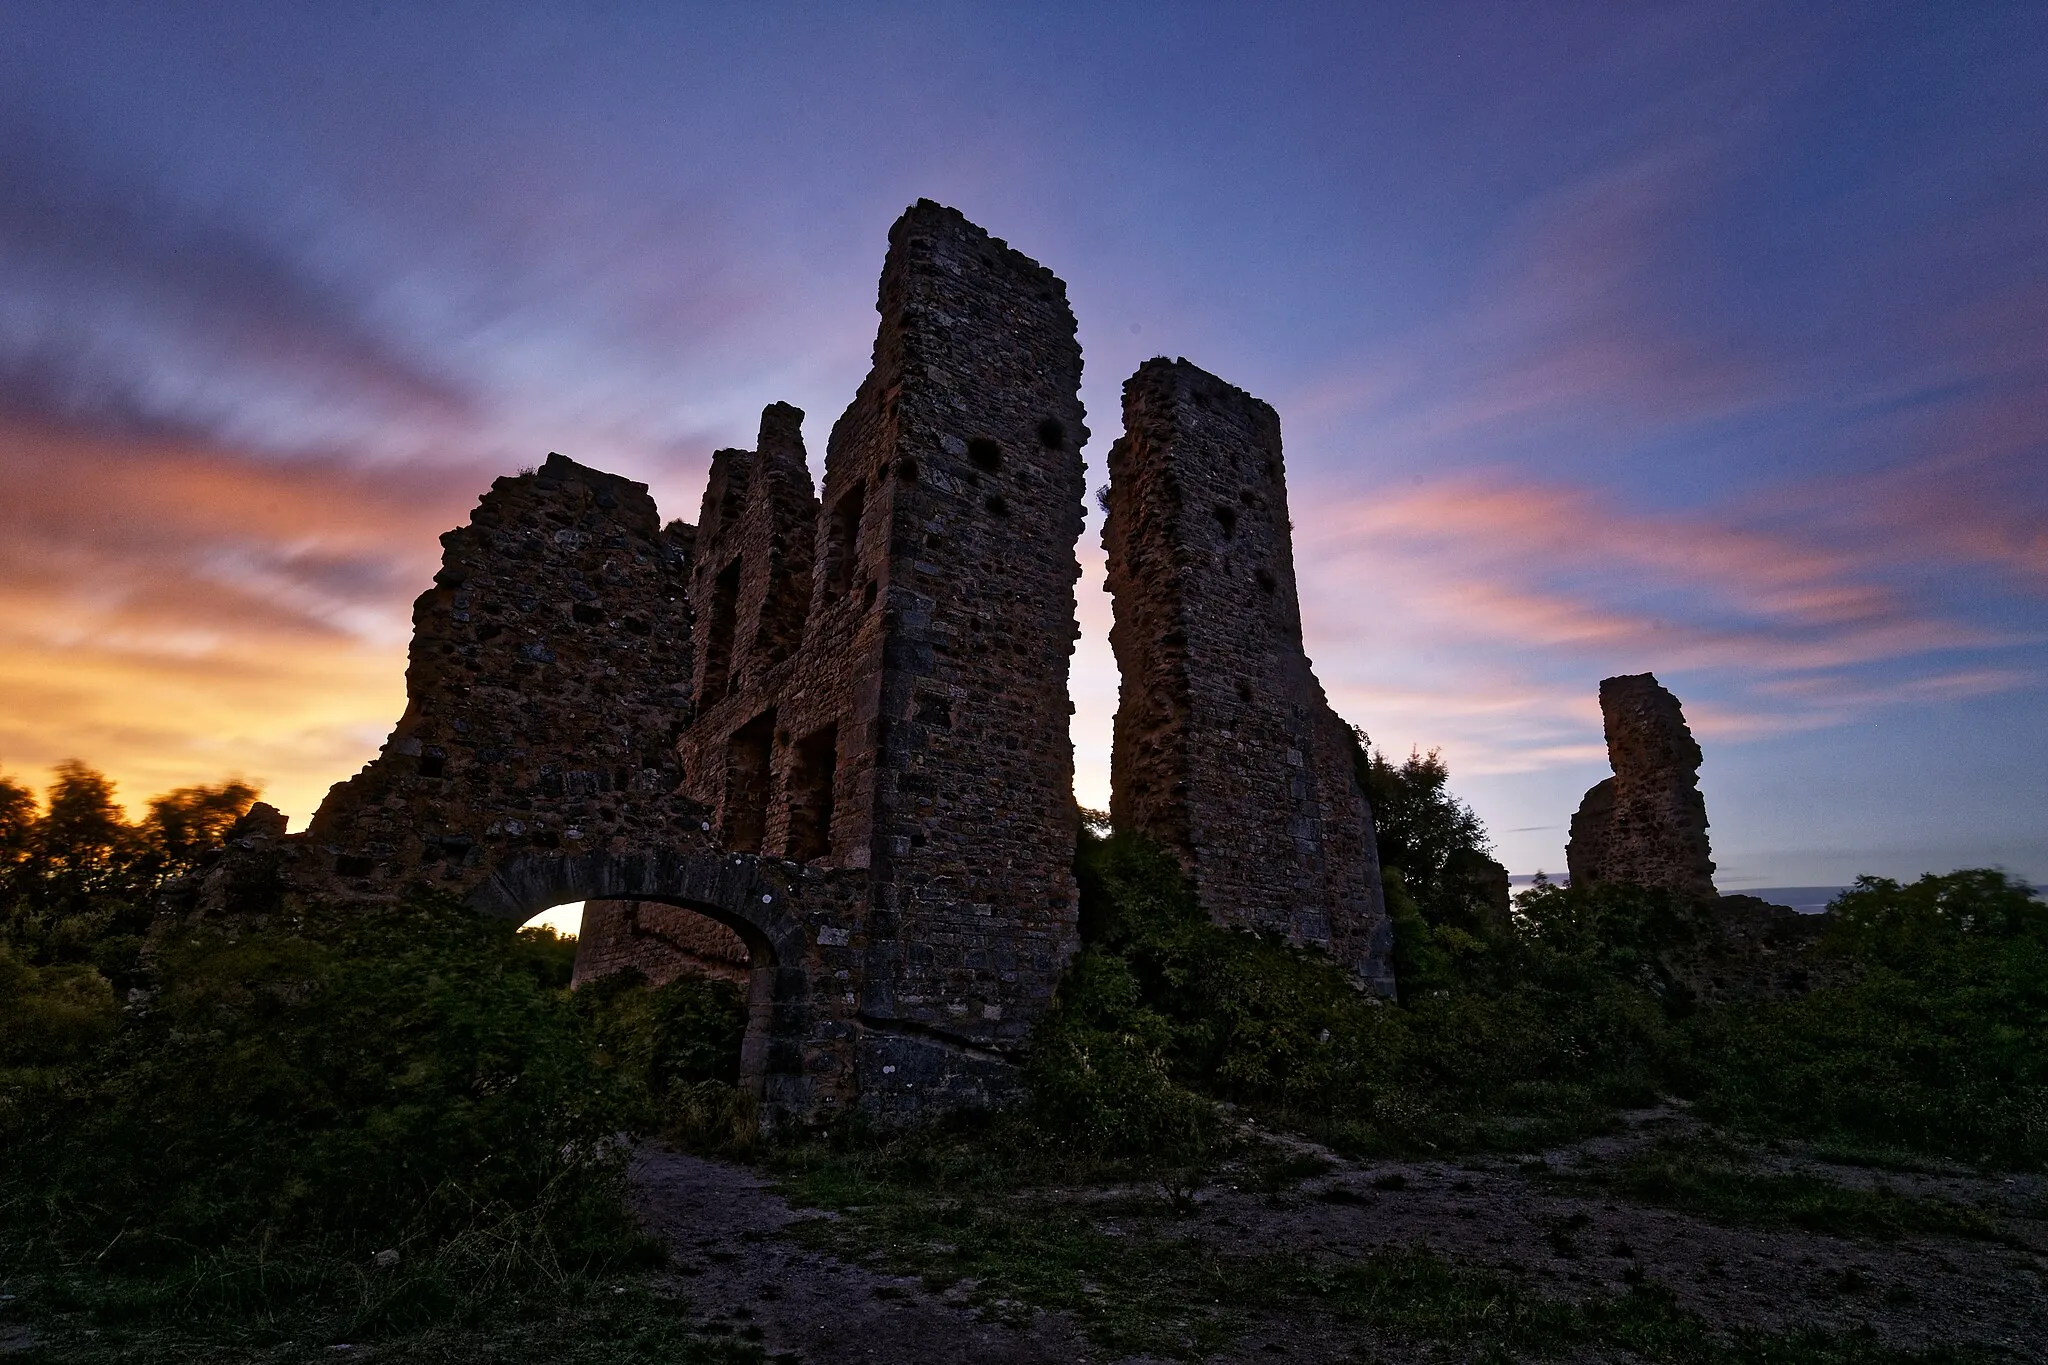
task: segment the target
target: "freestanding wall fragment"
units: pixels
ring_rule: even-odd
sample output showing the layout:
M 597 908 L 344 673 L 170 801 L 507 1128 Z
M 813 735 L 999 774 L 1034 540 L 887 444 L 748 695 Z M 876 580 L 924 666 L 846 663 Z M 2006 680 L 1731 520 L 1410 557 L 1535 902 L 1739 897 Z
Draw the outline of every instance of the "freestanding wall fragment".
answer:
M 1275 933 L 1331 952 L 1382 993 L 1392 994 L 1391 945 L 1370 808 L 1357 782 L 1348 731 L 1332 710 L 1303 650 L 1278 419 L 1272 407 L 1186 362 L 1148 361 L 1124 386 L 1125 434 L 1109 452 L 1110 486 L 1104 537 L 1115 616 L 1110 639 L 1122 675 L 1112 763 L 1112 819 L 1116 829 L 1144 831 L 1178 853 L 1207 912 L 1216 922 Z
M 1630 884 L 1707 897 L 1716 896 L 1705 806 L 1696 778 L 1703 756 L 1686 723 L 1679 700 L 1648 674 L 1610 677 L 1599 685 L 1608 755 L 1615 775 L 1591 787 L 1571 822 L 1566 862 L 1573 885 Z

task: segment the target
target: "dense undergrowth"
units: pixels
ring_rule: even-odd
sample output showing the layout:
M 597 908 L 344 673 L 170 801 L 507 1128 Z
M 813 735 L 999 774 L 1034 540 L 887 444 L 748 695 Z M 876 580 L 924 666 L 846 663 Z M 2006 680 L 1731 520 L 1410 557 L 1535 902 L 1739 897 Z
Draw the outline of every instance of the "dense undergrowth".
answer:
M 1453 926 L 1434 986 L 1392 1005 L 1361 993 L 1338 965 L 1319 954 L 1207 923 L 1170 858 L 1138 839 L 1085 837 L 1079 862 L 1092 939 L 1070 973 L 1034 1060 L 1034 1085 L 1046 1123 L 1068 1140 L 1100 1152 L 1198 1154 L 1217 1132 L 1210 1100 L 1227 1100 L 1361 1154 L 1533 1147 L 1598 1130 L 1620 1109 L 1675 1096 L 1740 1131 L 2026 1169 L 2048 1166 L 2048 906 L 1996 871 L 1928 876 L 1910 886 L 1868 877 L 1843 896 L 1818 952 L 1835 960 L 1844 982 L 1792 999 L 1699 1004 L 1672 962 L 1714 932 L 1713 908 L 1638 889 L 1540 887 L 1518 898 L 1512 921 L 1485 937 Z
M 199 864 L 254 796 L 236 783 L 169 794 L 130 826 L 88 769 L 66 768 L 44 804 L 0 781 L 0 1272 L 11 1310 L 45 1324 L 50 1358 L 149 1360 L 266 1351 L 373 1336 L 391 1359 L 746 1359 L 751 1347 L 703 1339 L 636 1275 L 658 1256 L 622 1209 L 626 1140 L 645 1133 L 763 1161 L 819 1206 L 866 1210 L 812 1235 L 873 1238 L 911 1269 L 966 1273 L 1024 1302 L 1076 1309 L 1106 1344 L 1135 1332 L 1160 1350 L 1227 1331 L 1241 1287 L 1452 1333 L 1469 1311 L 1494 1324 L 1537 1323 L 1561 1343 L 1654 1327 L 1673 1343 L 1650 1359 L 1736 1360 L 1650 1293 L 1568 1312 L 1452 1267 L 1386 1259 L 1336 1278 L 1312 1265 L 1231 1265 L 1168 1247 L 1122 1300 L 1144 1311 L 1103 1317 L 1087 1287 L 1142 1265 L 1030 1193 L 1073 1181 L 1138 1179 L 1181 1201 L 1222 1162 L 1246 1163 L 1246 1116 L 1364 1155 L 1531 1149 L 1602 1130 L 1620 1110 L 1675 1096 L 1737 1138 L 1795 1138 L 1870 1157 L 2048 1168 L 2048 906 L 1996 871 L 1959 872 L 1906 885 L 1867 878 L 1840 900 L 1821 946 L 1831 984 L 1796 999 L 1701 1004 L 1674 964 L 1715 932 L 1712 909 L 1642 891 L 1536 887 L 1505 916 L 1487 887 L 1484 835 L 1432 756 L 1395 764 L 1359 750 L 1379 815 L 1402 998 L 1377 1000 L 1323 955 L 1209 923 L 1172 858 L 1136 837 L 1084 834 L 1077 858 L 1085 942 L 1028 1057 L 1033 1101 L 1023 1112 L 896 1136 L 840 1128 L 761 1147 L 735 1082 L 743 1004 L 731 987 L 684 981 L 656 990 L 628 975 L 569 992 L 573 943 L 484 921 L 434 897 L 315 920 L 282 901 L 232 925 L 171 925 L 152 917 L 155 889 Z M 1619 1176 L 1618 1192 L 1733 1220 L 1866 1231 L 1974 1231 L 1948 1215 L 1764 1183 L 1723 1152 L 1658 1154 Z M 1223 1274 L 1212 1315 L 1181 1313 L 1174 1297 L 1207 1294 Z M 944 1243 L 945 1266 L 914 1248 Z
M 76 767 L 61 773 L 45 812 L 0 787 L 0 1267 L 14 1310 L 65 1328 L 56 1335 L 97 1359 L 177 1358 L 201 1339 L 210 1351 L 372 1335 L 401 1339 L 461 1325 L 500 1358 L 561 1356 L 542 1324 L 561 1316 L 616 1319 L 619 1359 L 635 1359 L 636 1339 L 666 1360 L 685 1331 L 642 1292 L 613 1302 L 613 1280 L 657 1258 L 622 1206 L 626 1134 L 658 1130 L 701 1089 L 732 1095 L 743 1008 L 730 986 L 684 981 L 653 991 L 627 978 L 572 995 L 567 988 L 574 942 L 481 919 L 433 896 L 328 918 L 299 917 L 282 902 L 262 922 L 178 926 L 151 920 L 151 894 L 205 851 L 204 837 L 175 842 L 164 813 L 199 807 L 216 839 L 254 794 L 237 786 L 173 793 L 138 827 L 123 824 L 102 779 Z M 463 1351 L 445 1340 L 432 1353 L 459 1360 Z M 744 1358 L 705 1344 L 703 1359 Z

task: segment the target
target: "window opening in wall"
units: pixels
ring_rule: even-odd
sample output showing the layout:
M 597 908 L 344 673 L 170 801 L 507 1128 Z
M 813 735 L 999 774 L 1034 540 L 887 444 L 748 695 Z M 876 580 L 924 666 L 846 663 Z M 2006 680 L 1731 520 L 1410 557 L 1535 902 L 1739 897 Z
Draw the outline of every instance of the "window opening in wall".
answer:
M 853 582 L 858 534 L 863 512 L 865 489 L 863 482 L 856 482 L 835 502 L 829 523 L 824 582 L 827 601 L 836 600 L 847 592 Z
M 837 747 L 837 725 L 829 725 L 798 742 L 788 779 L 788 832 L 786 857 L 797 862 L 830 857 Z
M 986 438 L 972 438 L 967 443 L 967 452 L 972 463 L 983 471 L 991 473 L 999 472 L 1002 462 L 1002 455 L 1000 447 L 994 440 Z
M 722 699 L 727 693 L 731 675 L 731 659 L 736 620 L 742 561 L 736 557 L 714 580 L 711 597 L 703 694 L 707 701 Z
M 761 853 L 765 834 L 770 785 L 770 763 L 774 732 L 774 713 L 769 710 L 734 732 L 728 741 L 724 806 L 724 845 L 733 852 Z

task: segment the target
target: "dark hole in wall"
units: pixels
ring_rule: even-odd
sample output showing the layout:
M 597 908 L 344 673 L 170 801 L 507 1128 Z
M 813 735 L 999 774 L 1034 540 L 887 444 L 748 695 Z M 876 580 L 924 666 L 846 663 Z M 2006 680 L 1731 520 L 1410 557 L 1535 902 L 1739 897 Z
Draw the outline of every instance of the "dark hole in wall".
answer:
M 706 661 L 702 693 L 707 700 L 718 700 L 728 692 L 741 572 L 741 560 L 736 558 L 714 579 L 706 644 Z
M 602 608 L 590 603 L 576 603 L 572 610 L 573 620 L 579 624 L 591 624 L 602 623 L 606 618 Z
M 798 742 L 788 780 L 788 829 L 786 857 L 801 862 L 830 856 L 837 750 L 837 724 L 824 727 Z
M 947 697 L 930 694 L 922 694 L 917 697 L 913 718 L 917 723 L 937 728 L 950 729 L 952 725 L 952 710 L 950 701 Z
M 853 582 L 858 534 L 864 509 L 865 485 L 857 480 L 834 504 L 828 527 L 825 570 L 825 589 L 828 600 L 836 600 L 849 590 Z
M 446 760 L 445 755 L 425 754 L 417 759 L 419 776 L 430 778 L 440 778 L 445 776 Z
M 1219 503 L 1212 510 L 1225 539 L 1233 538 L 1237 522 L 1237 511 L 1228 505 Z
M 1237 685 L 1237 694 L 1241 703 L 1249 704 L 1253 701 L 1254 695 L 1253 689 L 1248 682 L 1240 680 Z
M 360 878 L 370 876 L 374 869 L 373 860 L 365 856 L 353 855 L 337 855 L 335 862 L 335 874 L 340 877 L 349 878 Z
M 863 591 L 863 606 L 867 609 L 872 609 L 878 599 L 878 583 L 870 579 L 865 585 Z
M 920 474 L 919 466 L 915 460 L 907 457 L 896 462 L 895 471 L 898 478 L 906 483 L 914 483 L 918 481 Z
M 1255 576 L 1260 589 L 1267 594 L 1274 594 L 1277 589 L 1277 581 L 1269 570 L 1261 568 L 1256 571 Z
M 995 473 L 1001 469 L 1002 461 L 1001 449 L 994 440 L 986 438 L 972 438 L 967 443 L 967 451 L 970 461 L 977 467 L 986 472 Z
M 724 845 L 734 852 L 760 853 L 765 835 L 770 786 L 770 762 L 775 726 L 773 710 L 764 713 L 734 732 L 728 740 L 724 806 Z
M 992 516 L 1007 516 L 1009 511 L 1006 500 L 1000 494 L 992 494 L 985 501 L 985 508 Z
M 1058 419 L 1047 418 L 1038 425 L 1037 436 L 1041 446 L 1055 450 L 1063 448 L 1066 440 L 1066 428 Z

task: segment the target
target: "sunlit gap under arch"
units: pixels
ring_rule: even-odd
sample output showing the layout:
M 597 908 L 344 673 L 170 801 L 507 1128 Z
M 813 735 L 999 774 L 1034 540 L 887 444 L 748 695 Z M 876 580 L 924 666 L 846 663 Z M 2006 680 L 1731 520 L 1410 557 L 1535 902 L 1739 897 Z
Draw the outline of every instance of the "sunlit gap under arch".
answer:
M 585 902 L 577 901 L 554 906 L 527 919 L 520 927 L 527 929 L 550 928 L 557 934 L 564 937 L 575 937 L 580 934 L 584 915 Z

